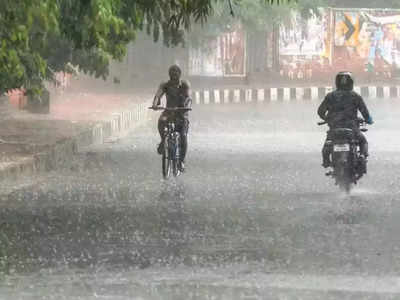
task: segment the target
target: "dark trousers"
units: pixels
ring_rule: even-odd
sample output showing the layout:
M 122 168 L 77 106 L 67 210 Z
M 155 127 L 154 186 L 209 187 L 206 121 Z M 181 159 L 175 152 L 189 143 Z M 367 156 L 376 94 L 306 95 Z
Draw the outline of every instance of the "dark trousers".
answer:
M 181 141 L 181 159 L 184 163 L 188 147 L 188 141 L 187 136 L 189 128 L 189 121 L 187 118 L 181 117 L 174 117 L 175 123 L 175 130 L 180 133 Z M 167 115 L 169 114 L 161 114 L 161 115 L 158 121 L 158 129 L 162 142 L 164 139 L 164 128 L 167 126 L 169 118 L 171 118 L 172 117 Z
M 326 139 L 322 149 L 323 164 L 327 164 L 331 162 L 330 157 L 331 152 L 332 154 L 332 148 L 333 144 L 330 132 L 328 131 Z M 356 137 L 359 142 L 360 149 L 360 153 L 366 157 L 368 156 L 368 144 L 367 140 L 365 136 L 360 130 L 356 129 L 354 132 Z

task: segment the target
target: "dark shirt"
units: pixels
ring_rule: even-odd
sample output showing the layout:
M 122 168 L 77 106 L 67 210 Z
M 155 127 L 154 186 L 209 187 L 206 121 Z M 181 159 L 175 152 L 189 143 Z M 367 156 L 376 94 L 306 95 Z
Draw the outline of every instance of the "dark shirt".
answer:
M 358 111 L 360 111 L 365 121 L 371 117 L 364 101 L 360 95 L 353 91 L 339 90 L 335 90 L 334 92 L 328 93 L 318 109 L 318 114 L 320 118 L 328 122 L 329 127 L 334 128 L 342 127 L 351 128 L 358 127 L 358 123 L 357 121 L 358 115 Z
M 188 82 L 183 80 L 177 84 L 170 80 L 167 82 L 161 83 L 155 97 L 154 104 L 159 105 L 161 98 L 165 93 L 166 97 L 166 107 L 170 108 L 179 107 L 191 107 L 190 90 L 190 86 Z M 180 112 L 174 114 L 180 115 L 184 117 L 188 117 L 188 112 Z

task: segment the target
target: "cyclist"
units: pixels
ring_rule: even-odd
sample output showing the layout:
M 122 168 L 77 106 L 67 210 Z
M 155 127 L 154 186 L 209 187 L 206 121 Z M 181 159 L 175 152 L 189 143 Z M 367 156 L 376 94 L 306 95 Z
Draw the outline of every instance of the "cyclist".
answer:
M 172 65 L 169 69 L 168 73 L 170 78 L 169 81 L 161 83 L 155 95 L 153 102 L 153 109 L 160 105 L 162 96 L 166 94 L 166 108 L 172 108 L 179 107 L 190 108 L 192 103 L 190 96 L 190 86 L 189 82 L 181 79 L 181 68 L 177 65 Z M 179 166 L 180 171 L 184 171 L 184 166 L 188 145 L 187 136 L 189 128 L 189 121 L 188 112 L 172 112 L 164 111 L 161 115 L 158 121 L 158 130 L 161 138 L 161 142 L 158 146 L 157 150 L 159 154 L 163 154 L 163 148 L 164 130 L 170 118 L 174 119 L 176 126 L 176 130 L 181 134 L 181 160 Z
M 328 93 L 318 109 L 318 114 L 320 118 L 327 122 L 330 128 L 336 128 L 340 127 L 351 128 L 354 130 L 359 141 L 361 155 L 365 165 L 368 155 L 368 143 L 365 137 L 359 129 L 358 117 L 357 116 L 359 110 L 367 124 L 373 124 L 373 121 L 362 97 L 353 90 L 354 85 L 354 81 L 350 72 L 339 72 L 336 76 L 336 90 L 330 93 Z M 325 168 L 331 166 L 330 156 L 331 152 L 331 143 L 330 136 L 328 131 L 327 137 L 322 150 L 323 162 L 322 166 Z

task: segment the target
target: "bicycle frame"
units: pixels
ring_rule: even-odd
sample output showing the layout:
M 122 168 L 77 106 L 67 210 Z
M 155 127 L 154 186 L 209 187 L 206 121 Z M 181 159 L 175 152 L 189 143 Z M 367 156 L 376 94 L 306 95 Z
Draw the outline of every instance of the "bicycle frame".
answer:
M 181 138 L 180 134 L 176 129 L 176 124 L 174 118 L 166 117 L 168 118 L 164 120 L 168 122 L 167 123 L 164 129 L 163 140 L 163 148 L 164 150 L 162 154 L 162 169 L 163 175 L 165 179 L 169 177 L 171 168 L 174 176 L 177 176 L 181 173 L 179 165 L 181 164 L 180 158 L 181 144 Z M 173 108 L 157 107 L 149 107 L 149 109 L 156 110 L 161 110 L 173 112 L 182 112 L 189 111 L 192 109 L 189 107 L 177 107 Z
M 180 171 L 178 166 L 180 162 L 180 133 L 176 131 L 176 124 L 172 121 L 168 121 L 167 125 L 164 130 L 164 151 L 162 159 L 163 167 L 163 174 L 164 178 L 168 178 L 172 168 L 172 172 L 175 177 L 179 175 Z
M 180 136 L 179 132 L 175 131 L 175 127 L 176 127 L 175 123 L 171 121 L 169 121 L 164 131 L 165 146 L 167 147 L 168 151 L 166 151 L 168 154 L 168 158 L 171 159 L 179 159 L 179 145 L 177 145 L 177 141 L 179 140 Z

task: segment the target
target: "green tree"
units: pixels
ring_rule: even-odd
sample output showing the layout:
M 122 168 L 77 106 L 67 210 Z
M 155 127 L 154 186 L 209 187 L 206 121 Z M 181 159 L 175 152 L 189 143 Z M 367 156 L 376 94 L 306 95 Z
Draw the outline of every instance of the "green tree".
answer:
M 92 75 L 105 78 L 108 74 L 108 67 L 111 59 L 121 60 L 126 53 L 127 44 L 135 39 L 135 34 L 141 30 L 145 30 L 157 40 L 161 37 L 167 46 L 183 44 L 185 39 L 185 31 L 189 31 L 193 23 L 206 24 L 209 17 L 213 15 L 213 4 L 225 5 L 225 15 L 229 16 L 236 8 L 238 14 L 242 14 L 242 7 L 252 7 L 250 0 L 0 0 L 0 93 L 15 88 L 24 87 L 32 92 L 37 93 L 42 89 L 45 80 L 52 80 L 55 71 L 69 71 L 71 64 L 77 67 L 81 70 Z M 263 0 L 265 6 L 285 3 L 289 3 L 289 0 Z
M 0 5 L 0 90 L 2 92 L 7 90 L 24 86 L 28 88 L 33 88 L 46 77 L 46 62 L 41 54 L 41 50 L 46 41 L 48 34 L 54 33 L 58 31 L 57 16 L 57 10 L 52 0 L 22 0 L 18 1 L 6 0 L 1 0 Z

